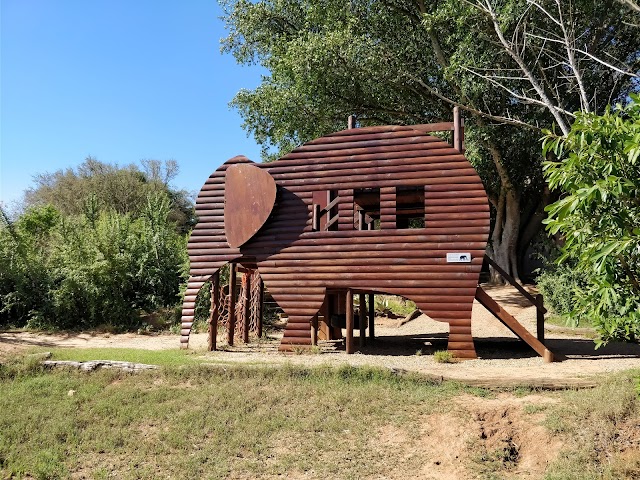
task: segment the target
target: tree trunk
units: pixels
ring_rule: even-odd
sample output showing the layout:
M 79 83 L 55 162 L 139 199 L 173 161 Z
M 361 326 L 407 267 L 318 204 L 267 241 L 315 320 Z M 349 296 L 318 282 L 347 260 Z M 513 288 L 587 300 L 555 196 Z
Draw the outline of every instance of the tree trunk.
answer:
M 520 219 L 520 203 L 519 199 L 512 190 L 505 191 L 503 190 L 497 205 L 493 205 L 496 207 L 496 220 L 488 249 L 488 253 L 491 258 L 516 280 L 519 281 L 517 250 Z M 505 284 L 504 280 L 500 274 L 491 268 L 491 283 L 496 284 Z
M 525 255 L 530 244 L 536 237 L 543 227 L 542 221 L 546 218 L 545 208 L 558 199 L 559 195 L 550 191 L 547 185 L 545 185 L 542 195 L 535 209 L 532 213 L 521 218 L 522 225 L 519 237 L 517 250 L 518 264 L 519 271 L 522 272 L 523 265 L 525 261 Z
M 508 273 L 519 282 L 517 249 L 520 227 L 520 200 L 519 195 L 512 183 L 502 162 L 503 158 L 500 151 L 490 139 L 486 141 L 486 145 L 490 152 L 500 180 L 500 191 L 498 199 L 490 199 L 496 211 L 495 222 L 488 249 L 489 256 Z M 504 284 L 504 280 L 501 275 L 491 269 L 491 283 Z

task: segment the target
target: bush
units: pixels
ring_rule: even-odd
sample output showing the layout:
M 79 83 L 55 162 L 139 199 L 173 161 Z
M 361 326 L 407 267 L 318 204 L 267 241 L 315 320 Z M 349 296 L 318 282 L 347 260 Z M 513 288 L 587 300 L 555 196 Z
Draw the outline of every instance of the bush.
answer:
M 87 202 L 87 210 L 84 215 L 62 216 L 51 206 L 31 208 L 13 224 L 3 215 L 0 236 L 0 324 L 34 328 L 87 328 L 106 325 L 119 329 L 134 329 L 141 323 L 141 314 L 172 306 L 179 300 L 179 288 L 185 277 L 187 259 L 185 238 L 176 233 L 175 225 L 168 221 L 170 210 L 168 198 L 162 194 L 148 195 L 146 206 L 140 217 L 135 218 L 128 214 L 119 214 L 114 211 L 98 212 L 93 202 Z
M 455 363 L 457 360 L 455 356 L 449 351 L 445 350 L 440 350 L 442 351 L 437 351 L 433 353 L 433 358 L 436 363 Z
M 568 263 L 585 287 L 572 290 L 573 315 L 588 317 L 596 327 L 600 336 L 598 345 L 614 340 L 637 341 L 640 337 L 640 202 L 640 97 L 630 94 L 631 100 L 627 106 L 618 105 L 613 109 L 607 108 L 603 115 L 592 113 L 578 113 L 570 131 L 564 138 L 547 131 L 543 149 L 545 154 L 553 154 L 561 161 L 544 163 L 545 174 L 551 188 L 561 190 L 563 195 L 558 201 L 546 208 L 550 217 L 545 221 L 551 234 L 561 234 L 565 241 L 559 263 Z
M 566 265 L 556 266 L 551 265 L 537 276 L 537 286 L 544 297 L 545 304 L 551 312 L 561 316 L 568 319 L 575 307 L 575 297 L 576 293 L 583 289 L 585 285 L 583 277 L 570 266 Z M 573 318 L 577 325 L 580 319 L 578 316 Z

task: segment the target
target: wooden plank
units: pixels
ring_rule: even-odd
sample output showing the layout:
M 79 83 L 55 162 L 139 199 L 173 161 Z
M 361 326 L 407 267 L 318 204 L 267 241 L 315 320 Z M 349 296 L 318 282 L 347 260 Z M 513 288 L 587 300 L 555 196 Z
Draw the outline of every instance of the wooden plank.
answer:
M 544 344 L 545 340 L 545 335 L 544 324 L 545 320 L 544 315 L 545 311 L 544 304 L 544 299 L 542 294 L 538 294 L 535 296 L 536 304 L 536 314 L 537 338 L 540 342 Z
M 264 224 L 270 215 L 276 200 L 276 184 L 272 176 L 266 171 L 251 164 L 238 164 L 227 169 L 225 179 L 224 227 L 228 242 L 231 247 L 239 247 L 247 242 Z
M 512 316 L 507 312 L 479 286 L 477 289 L 476 298 L 479 302 L 515 334 L 531 347 L 535 351 L 547 362 L 553 362 L 553 353 L 546 348 L 546 347 Z
M 236 264 L 232 263 L 230 266 L 229 285 L 229 292 L 230 300 L 229 305 L 228 318 L 227 341 L 228 345 L 233 346 L 234 342 L 235 327 L 236 319 L 235 309 L 236 303 Z
M 353 294 L 351 289 L 347 289 L 346 294 L 346 354 L 354 354 L 353 333 L 354 326 L 353 315 Z
M 364 348 L 366 341 L 366 316 L 365 311 L 366 305 L 365 294 L 361 293 L 359 295 L 359 342 L 360 348 Z
M 485 255 L 485 258 L 491 266 L 495 269 L 513 286 L 535 306 L 537 306 L 537 302 L 535 298 L 528 292 L 510 275 L 498 264 L 492 259 L 487 255 Z M 548 312 L 542 305 L 539 309 L 540 309 L 543 314 Z

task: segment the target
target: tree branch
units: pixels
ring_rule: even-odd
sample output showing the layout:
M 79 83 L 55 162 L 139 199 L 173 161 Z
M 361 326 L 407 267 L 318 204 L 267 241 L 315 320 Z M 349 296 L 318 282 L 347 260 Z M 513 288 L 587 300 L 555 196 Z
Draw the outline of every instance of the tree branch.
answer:
M 509 117 L 499 116 L 493 115 L 487 112 L 474 108 L 469 105 L 461 103 L 447 97 L 426 84 L 421 79 L 414 77 L 408 77 L 417 83 L 431 94 L 443 101 L 449 103 L 450 105 L 457 106 L 461 109 L 482 117 L 498 122 L 511 125 L 528 128 L 534 130 L 539 131 L 542 130 L 538 127 L 520 120 Z
M 618 0 L 618 2 L 626 6 L 632 10 L 636 12 L 640 13 L 640 6 L 637 4 L 632 0 Z
M 551 112 L 558 125 L 565 135 L 569 132 L 569 126 L 562 116 L 559 107 L 556 106 L 546 94 L 544 90 L 527 66 L 521 56 L 514 50 L 512 45 L 506 39 L 503 33 L 495 11 L 490 0 L 479 0 L 475 5 L 489 16 L 493 24 L 497 37 L 505 50 L 520 68 L 536 92 L 540 99 L 535 102 L 544 106 Z M 508 91 L 510 90 L 503 86 Z

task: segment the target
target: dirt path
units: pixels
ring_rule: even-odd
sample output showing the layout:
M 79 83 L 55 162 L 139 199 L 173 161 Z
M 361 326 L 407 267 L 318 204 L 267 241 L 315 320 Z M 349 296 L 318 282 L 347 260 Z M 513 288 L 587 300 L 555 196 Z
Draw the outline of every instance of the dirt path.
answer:
M 476 303 L 474 307 L 472 327 L 479 359 L 449 364 L 437 364 L 431 355 L 434 351 L 446 349 L 447 324 L 433 321 L 424 315 L 398 328 L 397 321 L 383 318 L 376 318 L 376 340 L 354 355 L 346 355 L 343 350 L 325 347 L 320 354 L 287 355 L 276 353 L 280 334 L 272 331 L 268 341 L 246 346 L 241 344 L 226 351 L 206 352 L 206 334 L 196 334 L 191 336 L 190 349 L 217 363 L 230 363 L 243 362 L 273 364 L 291 363 L 305 365 L 372 365 L 404 371 L 411 371 L 438 378 L 455 379 L 482 385 L 510 385 L 525 384 L 550 387 L 592 384 L 594 377 L 633 368 L 640 368 L 640 344 L 613 344 L 595 351 L 593 341 L 585 336 L 563 333 L 563 329 L 548 327 L 546 334 L 548 348 L 567 357 L 565 361 L 547 364 L 480 305 Z M 139 348 L 155 350 L 180 348 L 178 336 L 166 334 L 161 335 L 58 334 L 0 333 L 0 356 L 30 347 L 121 348 Z M 487 288 L 491 296 L 535 334 L 535 310 L 511 287 Z

